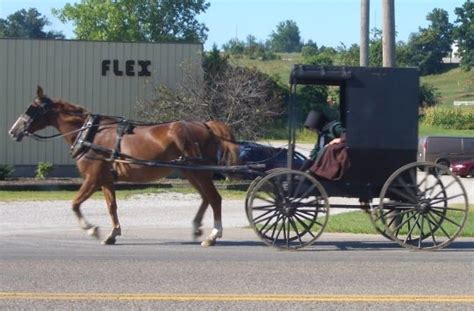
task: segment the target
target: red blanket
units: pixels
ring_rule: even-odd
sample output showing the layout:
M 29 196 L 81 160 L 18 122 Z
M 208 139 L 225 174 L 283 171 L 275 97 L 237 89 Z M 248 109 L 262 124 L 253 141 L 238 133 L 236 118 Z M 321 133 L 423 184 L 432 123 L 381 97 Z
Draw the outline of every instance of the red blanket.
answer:
M 351 165 L 347 152 L 345 134 L 341 138 L 341 143 L 334 144 L 325 146 L 323 153 L 317 160 L 310 168 L 309 170 L 317 176 L 325 178 L 331 180 L 337 180 L 341 179 L 345 172 L 349 169 Z

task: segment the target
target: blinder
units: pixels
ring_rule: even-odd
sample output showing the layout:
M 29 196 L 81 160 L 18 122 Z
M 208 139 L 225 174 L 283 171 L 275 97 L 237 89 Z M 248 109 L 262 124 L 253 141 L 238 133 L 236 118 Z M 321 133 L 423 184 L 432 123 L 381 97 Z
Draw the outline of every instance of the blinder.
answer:
M 23 118 L 25 122 L 24 132 L 28 133 L 29 128 L 32 122 L 49 111 L 53 104 L 50 98 L 45 97 L 40 99 L 41 100 L 40 104 L 36 105 L 33 103 L 29 106 L 23 115 Z

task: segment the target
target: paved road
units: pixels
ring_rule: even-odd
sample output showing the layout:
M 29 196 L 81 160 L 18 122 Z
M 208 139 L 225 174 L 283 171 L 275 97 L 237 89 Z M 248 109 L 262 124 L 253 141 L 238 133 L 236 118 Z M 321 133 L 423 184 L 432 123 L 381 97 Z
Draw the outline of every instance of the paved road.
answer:
M 242 207 L 226 201 L 224 237 L 215 248 L 203 248 L 196 242 L 190 241 L 190 221 L 196 208 L 187 208 L 188 196 L 176 203 L 172 200 L 146 205 L 146 199 L 121 202 L 123 233 L 116 246 L 103 246 L 80 231 L 66 202 L 18 203 L 0 203 L 0 309 L 75 309 L 79 310 L 102 309 L 228 309 L 232 310 L 249 309 L 361 309 L 374 308 L 420 310 L 436 307 L 442 309 L 471 310 L 474 305 L 474 239 L 459 239 L 447 249 L 436 252 L 420 252 L 408 251 L 378 236 L 364 235 L 324 234 L 318 244 L 306 250 L 295 252 L 277 251 L 262 244 L 250 229 L 240 228 L 247 223 Z M 85 207 L 86 213 L 95 223 L 108 224 L 103 201 L 90 201 Z M 186 219 L 169 227 L 170 219 Z

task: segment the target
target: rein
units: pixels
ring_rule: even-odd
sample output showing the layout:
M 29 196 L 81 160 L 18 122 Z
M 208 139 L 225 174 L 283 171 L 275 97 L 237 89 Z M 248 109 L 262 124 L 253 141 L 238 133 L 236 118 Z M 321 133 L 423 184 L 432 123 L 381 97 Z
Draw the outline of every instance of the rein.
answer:
M 81 128 L 65 133 L 59 133 L 51 135 L 46 136 L 40 135 L 34 133 L 32 134 L 28 133 L 27 135 L 38 141 L 44 141 L 49 139 L 53 139 L 61 137 L 65 137 L 82 131 L 92 127 L 96 127 L 99 125 L 89 125 L 85 126 L 82 126 Z

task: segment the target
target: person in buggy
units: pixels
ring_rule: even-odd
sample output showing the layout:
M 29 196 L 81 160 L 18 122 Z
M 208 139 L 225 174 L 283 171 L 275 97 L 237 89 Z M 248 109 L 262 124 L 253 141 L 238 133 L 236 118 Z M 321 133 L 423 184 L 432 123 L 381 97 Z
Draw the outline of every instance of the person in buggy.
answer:
M 318 138 L 313 148 L 310 153 L 309 158 L 305 161 L 300 170 L 304 171 L 308 171 L 313 174 L 320 177 L 331 180 L 337 180 L 341 178 L 345 171 L 350 167 L 350 163 L 347 154 L 345 142 L 345 129 L 339 120 L 338 114 L 333 108 L 329 107 L 318 108 L 310 111 L 304 124 L 305 127 L 318 133 Z

